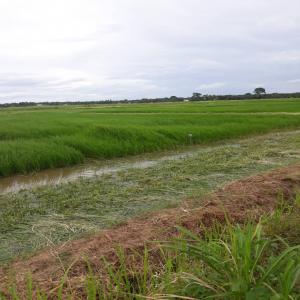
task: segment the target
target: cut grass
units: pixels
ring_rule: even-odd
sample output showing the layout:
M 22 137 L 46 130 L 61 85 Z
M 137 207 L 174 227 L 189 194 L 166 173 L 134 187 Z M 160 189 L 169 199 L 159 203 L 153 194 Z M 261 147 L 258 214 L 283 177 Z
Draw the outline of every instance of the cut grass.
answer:
M 54 186 L 47 186 L 14 194 L 0 195 L 0 261 L 6 261 L 20 255 L 30 253 L 46 246 L 77 238 L 84 234 L 93 233 L 101 229 L 106 228 L 147 212 L 179 205 L 184 198 L 197 199 L 197 204 L 201 201 L 201 197 L 228 182 L 263 171 L 299 162 L 300 158 L 299 148 L 300 144 L 299 132 L 268 135 L 218 146 L 194 148 L 194 153 L 187 157 L 174 161 L 164 161 L 157 165 L 144 169 L 130 169 L 89 179 L 83 179 L 68 183 Z
M 204 144 L 253 135 L 266 133 L 276 130 L 284 130 L 300 128 L 300 120 L 299 115 L 287 114 L 272 114 L 272 112 L 300 112 L 300 100 L 278 100 L 276 101 L 230 101 L 195 103 L 157 104 L 109 106 L 98 106 L 89 108 L 81 107 L 63 108 L 65 107 L 26 109 L 1 109 L 0 114 L 0 176 L 6 176 L 18 173 L 27 173 L 44 169 L 72 165 L 79 163 L 86 159 L 93 158 L 104 159 L 125 156 L 170 149 L 174 149 L 179 146 L 193 144 Z M 267 112 L 263 115 L 251 114 L 254 112 Z M 207 114 L 195 114 L 198 112 L 204 112 Z M 230 112 L 239 112 L 231 115 Z

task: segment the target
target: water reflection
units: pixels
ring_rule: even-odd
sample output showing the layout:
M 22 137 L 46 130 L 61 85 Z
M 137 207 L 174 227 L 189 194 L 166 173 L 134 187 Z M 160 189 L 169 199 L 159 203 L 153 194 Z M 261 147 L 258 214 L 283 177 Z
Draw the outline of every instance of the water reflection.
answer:
M 35 187 L 46 185 L 53 185 L 61 183 L 73 181 L 80 178 L 92 178 L 92 177 L 115 173 L 124 170 L 132 168 L 140 169 L 154 166 L 163 161 L 180 159 L 192 155 L 193 151 L 180 154 L 165 156 L 158 159 L 133 161 L 134 162 L 118 163 L 111 166 L 97 166 L 97 163 L 83 165 L 79 166 L 62 168 L 45 170 L 33 174 L 25 175 L 17 175 L 0 179 L 0 193 L 17 192 L 23 189 L 31 189 Z

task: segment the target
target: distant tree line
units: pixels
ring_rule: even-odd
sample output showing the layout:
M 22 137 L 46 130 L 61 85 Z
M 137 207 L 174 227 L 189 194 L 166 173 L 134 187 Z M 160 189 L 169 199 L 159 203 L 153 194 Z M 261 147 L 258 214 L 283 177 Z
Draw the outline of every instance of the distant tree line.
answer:
M 300 98 L 300 92 L 292 93 L 266 93 L 265 89 L 261 87 L 255 89 L 253 93 L 249 93 L 238 95 L 216 95 L 196 93 L 196 92 L 190 97 L 179 97 L 175 96 L 160 98 L 147 98 L 132 100 L 110 100 L 88 101 L 77 101 L 51 102 L 47 101 L 43 102 L 33 102 L 25 101 L 17 103 L 10 103 L 0 104 L 0 108 L 11 107 L 19 107 L 40 106 L 44 105 L 46 106 L 79 105 L 111 104 L 142 103 L 174 102 L 193 101 L 235 100 L 267 99 L 292 98 Z

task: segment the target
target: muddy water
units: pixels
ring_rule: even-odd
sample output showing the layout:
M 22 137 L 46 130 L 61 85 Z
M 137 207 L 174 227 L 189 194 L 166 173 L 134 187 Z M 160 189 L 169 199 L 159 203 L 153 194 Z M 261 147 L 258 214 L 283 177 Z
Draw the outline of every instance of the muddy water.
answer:
M 31 189 L 39 186 L 52 185 L 73 181 L 80 178 L 92 178 L 92 177 L 115 173 L 124 170 L 132 168 L 141 169 L 151 167 L 168 160 L 177 160 L 191 156 L 196 152 L 185 152 L 180 154 L 164 156 L 157 159 L 148 160 L 148 159 L 132 161 L 130 162 L 120 162 L 113 165 L 112 164 L 99 166 L 99 163 L 93 163 L 72 167 L 53 169 L 38 172 L 33 174 L 25 175 L 19 175 L 3 178 L 0 179 L 0 193 L 17 192 L 24 189 Z

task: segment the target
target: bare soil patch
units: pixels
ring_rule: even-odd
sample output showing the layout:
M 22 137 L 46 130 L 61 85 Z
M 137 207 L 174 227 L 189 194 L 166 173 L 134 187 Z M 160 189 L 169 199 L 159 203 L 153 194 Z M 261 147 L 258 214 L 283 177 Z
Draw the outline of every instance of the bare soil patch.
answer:
M 102 265 L 100 258 L 104 256 L 112 263 L 117 263 L 116 249 L 121 246 L 129 256 L 134 253 L 142 251 L 147 242 L 152 248 L 152 259 L 157 262 L 157 244 L 148 242 L 167 240 L 177 236 L 178 232 L 177 225 L 183 226 L 197 233 L 201 231 L 201 225 L 210 226 L 217 220 L 224 223 L 226 214 L 233 222 L 243 222 L 249 219 L 259 219 L 262 215 L 273 211 L 277 205 L 279 196 L 286 200 L 291 199 L 300 188 L 300 165 L 277 170 L 230 183 L 204 199 L 201 207 L 194 208 L 188 205 L 189 200 L 181 207 L 150 214 L 129 221 L 110 230 L 103 230 L 99 234 L 46 249 L 26 260 L 16 260 L 7 267 L 0 269 L 0 290 L 4 290 L 8 283 L 13 279 L 19 288 L 25 287 L 27 274 L 31 272 L 33 280 L 39 287 L 48 292 L 58 287 L 62 276 L 71 263 L 75 262 L 69 273 L 69 284 L 80 292 L 87 269 L 87 259 L 95 271 L 101 273 Z

